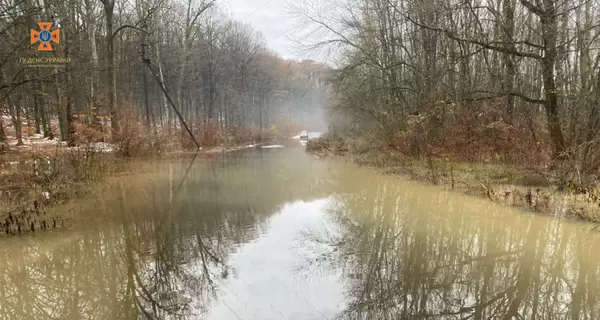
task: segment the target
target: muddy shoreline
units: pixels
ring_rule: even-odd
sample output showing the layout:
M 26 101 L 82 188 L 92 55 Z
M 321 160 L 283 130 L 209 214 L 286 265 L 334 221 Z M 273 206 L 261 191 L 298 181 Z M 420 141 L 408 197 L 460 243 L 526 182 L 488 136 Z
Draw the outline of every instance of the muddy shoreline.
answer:
M 380 150 L 358 151 L 339 139 L 317 139 L 309 143 L 306 150 L 320 158 L 333 157 L 341 158 L 361 166 L 372 168 L 382 173 L 434 185 L 447 190 L 485 198 L 494 202 L 523 209 L 537 214 L 596 223 L 600 223 L 600 187 L 581 188 L 554 180 L 551 173 L 496 164 L 479 164 L 449 161 L 448 159 L 432 158 L 415 158 L 399 154 L 393 150 Z

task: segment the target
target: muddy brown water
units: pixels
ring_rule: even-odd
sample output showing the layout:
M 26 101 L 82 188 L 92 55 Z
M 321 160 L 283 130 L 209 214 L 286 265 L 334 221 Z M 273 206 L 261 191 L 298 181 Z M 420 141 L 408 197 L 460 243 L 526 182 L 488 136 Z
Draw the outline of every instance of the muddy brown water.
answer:
M 92 197 L 68 204 L 78 220 L 70 229 L 0 238 L 0 319 L 264 319 L 600 319 L 600 275 L 599 235 L 592 225 L 530 214 L 472 197 L 444 191 L 435 187 L 387 176 L 338 160 L 317 160 L 300 148 L 287 147 L 236 152 L 213 159 L 198 158 L 190 167 L 190 159 L 128 163 L 134 173 L 113 178 Z

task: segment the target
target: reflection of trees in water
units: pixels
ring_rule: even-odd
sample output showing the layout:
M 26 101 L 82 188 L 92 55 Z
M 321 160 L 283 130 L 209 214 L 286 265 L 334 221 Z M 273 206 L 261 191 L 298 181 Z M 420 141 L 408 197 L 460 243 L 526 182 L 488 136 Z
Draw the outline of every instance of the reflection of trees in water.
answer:
M 245 158 L 233 157 L 210 165 L 200 162 L 192 168 L 175 195 L 188 163 L 176 161 L 156 167 L 150 176 L 130 176 L 117 180 L 106 189 L 106 194 L 80 207 L 84 212 L 81 216 L 90 215 L 89 224 L 82 232 L 45 233 L 14 244 L 14 252 L 3 245 L 5 252 L 11 252 L 11 256 L 0 264 L 0 318 L 5 319 L 177 319 L 197 316 L 206 311 L 218 291 L 220 282 L 236 273 L 228 267 L 228 258 L 238 245 L 252 240 L 262 232 L 264 222 L 285 202 L 299 198 L 311 199 L 329 190 L 321 177 L 310 176 L 320 172 L 313 167 L 310 175 L 306 174 L 306 163 L 298 163 L 298 157 L 270 157 L 266 155 Z
M 0 263 L 0 319 L 137 319 L 159 319 L 180 318 L 204 311 L 216 285 L 224 275 L 226 249 L 216 241 L 209 242 L 206 235 L 194 234 L 172 223 L 166 225 L 165 220 L 150 219 L 132 208 L 126 208 L 122 223 L 115 223 L 108 227 L 102 226 L 79 235 L 44 235 L 43 239 L 32 239 L 31 245 L 19 245 L 22 256 Z
M 584 231 L 564 222 L 524 214 L 511 215 L 492 205 L 478 206 L 481 202 L 459 203 L 448 197 L 439 201 L 416 191 L 407 192 L 407 188 L 396 183 L 376 181 L 366 185 L 360 194 L 339 196 L 331 216 L 342 225 L 341 232 L 326 241 L 336 248 L 324 260 L 333 268 L 343 267 L 348 288 L 348 307 L 340 316 L 344 319 L 547 319 L 598 319 L 600 310 L 599 295 L 600 264 L 593 256 L 593 248 L 598 246 L 598 236 Z M 486 211 L 477 216 L 479 208 Z

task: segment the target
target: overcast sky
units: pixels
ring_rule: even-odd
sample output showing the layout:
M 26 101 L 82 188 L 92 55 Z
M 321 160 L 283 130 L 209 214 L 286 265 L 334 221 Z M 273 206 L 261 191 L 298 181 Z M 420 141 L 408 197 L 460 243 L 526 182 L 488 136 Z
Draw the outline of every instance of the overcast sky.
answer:
M 285 4 L 285 0 L 221 0 L 220 3 L 221 8 L 233 18 L 251 25 L 263 35 L 267 43 L 267 46 L 275 51 L 284 58 L 301 60 L 307 58 L 316 58 L 314 57 L 308 57 L 304 54 L 298 54 L 294 48 L 294 44 L 288 37 L 291 33 L 294 23 L 290 16 L 286 11 Z

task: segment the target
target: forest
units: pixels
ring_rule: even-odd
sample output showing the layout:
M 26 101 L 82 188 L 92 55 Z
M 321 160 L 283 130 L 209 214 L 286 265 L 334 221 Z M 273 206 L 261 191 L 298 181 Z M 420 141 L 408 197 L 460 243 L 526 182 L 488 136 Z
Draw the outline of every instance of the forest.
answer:
M 311 27 L 304 34 L 320 34 L 321 40 L 304 42 L 307 47 L 339 53 L 340 59 L 334 78 L 336 90 L 332 105 L 338 111 L 338 132 L 369 137 L 369 146 L 374 140 L 387 148 L 412 156 L 429 156 L 473 162 L 490 162 L 552 168 L 565 164 L 571 172 L 596 173 L 600 166 L 599 139 L 600 127 L 599 2 L 595 0 L 457 0 L 367 0 L 331 1 L 304 0 L 291 5 L 299 22 Z
M 134 1 L 100 0 L 0 0 L 0 151 L 18 148 L 26 137 L 36 135 L 63 141 L 69 146 L 96 141 L 111 141 L 123 149 L 140 144 L 141 139 L 148 148 L 158 148 L 157 141 L 184 146 L 193 145 L 182 123 L 182 118 L 203 146 L 244 143 L 278 135 L 296 134 L 299 127 L 314 124 L 324 105 L 330 68 L 324 64 L 309 60 L 297 61 L 283 59 L 267 47 L 264 37 L 249 25 L 231 19 L 215 0 L 138 0 Z M 47 22 L 52 23 L 48 31 L 58 30 L 59 41 L 50 41 L 53 50 L 40 50 L 40 43 L 33 40 L 33 32 L 41 32 Z M 176 105 L 181 117 L 173 110 L 169 99 Z
M 219 1 L 209 0 L 85 0 L 0 0 L 0 114 L 0 150 L 17 149 L 31 136 L 60 139 L 68 146 L 108 140 L 126 157 L 163 151 L 174 145 L 182 149 L 195 147 L 190 131 L 202 146 L 241 145 L 295 135 L 301 130 L 326 131 L 336 138 L 326 150 L 345 150 L 360 156 L 354 160 L 398 171 L 409 166 L 409 175 L 481 193 L 491 199 L 519 203 L 540 210 L 555 197 L 555 191 L 586 194 L 586 206 L 599 207 L 600 131 L 600 0 L 311 0 L 285 1 L 288 16 L 297 27 L 290 31 L 298 48 L 327 57 L 324 61 L 284 59 L 267 47 L 265 38 L 251 26 L 229 18 Z M 60 41 L 51 41 L 52 51 L 43 50 L 32 36 L 47 26 L 44 22 L 52 22 L 49 32 L 59 29 Z M 577 204 L 572 211 L 581 217 L 585 210 Z M 306 146 L 311 150 L 324 139 Z M 600 213 L 590 219 L 600 221 Z

